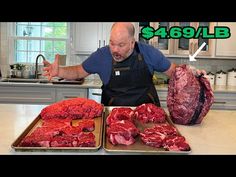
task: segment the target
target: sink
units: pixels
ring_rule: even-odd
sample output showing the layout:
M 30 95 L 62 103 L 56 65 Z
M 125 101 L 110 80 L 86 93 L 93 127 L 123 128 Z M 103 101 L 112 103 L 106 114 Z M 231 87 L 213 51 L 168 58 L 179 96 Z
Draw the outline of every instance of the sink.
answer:
M 45 84 L 49 83 L 54 84 L 64 84 L 79 85 L 83 84 L 84 80 L 85 79 L 75 80 L 64 80 L 54 79 L 50 81 L 46 79 L 31 79 L 15 78 L 4 78 L 0 80 L 0 82 L 17 83 L 36 83 Z
M 7 82 L 22 83 L 49 83 L 51 82 L 45 79 L 29 79 L 15 78 L 5 78 L 0 81 L 2 82 Z

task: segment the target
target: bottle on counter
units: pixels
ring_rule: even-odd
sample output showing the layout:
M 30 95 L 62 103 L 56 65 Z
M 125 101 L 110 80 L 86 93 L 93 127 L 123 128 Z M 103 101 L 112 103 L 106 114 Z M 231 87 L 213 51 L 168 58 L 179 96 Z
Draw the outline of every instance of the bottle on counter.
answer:
M 227 73 L 221 70 L 217 72 L 216 73 L 216 85 L 219 86 L 226 86 L 227 82 Z
M 12 78 L 16 78 L 17 69 L 15 64 L 14 66 L 13 64 L 12 74 Z
M 213 72 L 208 72 L 206 76 L 209 81 L 211 86 L 213 87 L 215 83 L 215 74 L 211 73 Z
M 16 70 L 17 72 L 16 66 L 12 64 L 11 66 L 10 64 L 10 78 L 16 78 Z
M 228 70 L 227 83 L 228 86 L 236 86 L 236 69 L 232 68 L 233 69 Z
M 30 78 L 30 71 L 29 66 L 26 65 L 22 71 L 22 74 L 23 78 L 27 78 L 26 79 Z

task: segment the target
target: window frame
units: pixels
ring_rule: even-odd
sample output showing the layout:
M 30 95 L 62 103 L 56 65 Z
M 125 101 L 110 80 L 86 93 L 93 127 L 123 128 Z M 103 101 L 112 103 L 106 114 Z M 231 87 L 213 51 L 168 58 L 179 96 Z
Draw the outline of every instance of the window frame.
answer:
M 40 40 L 57 41 L 65 41 L 66 45 L 66 51 L 67 61 L 65 62 L 69 62 L 70 58 L 70 56 L 69 58 L 71 52 L 70 45 L 70 26 L 69 22 L 65 22 L 67 23 L 67 35 L 66 39 L 64 38 L 60 38 L 36 37 L 28 37 L 19 36 L 21 37 L 16 36 L 16 32 L 15 34 L 16 28 L 16 23 L 18 22 L 10 22 L 12 23 L 8 23 L 7 27 L 9 32 L 8 36 L 9 46 L 9 52 L 8 60 L 9 64 L 13 64 L 16 63 L 14 56 L 15 52 L 15 41 L 19 39 L 20 40 L 37 40 L 42 41 Z M 21 62 L 19 63 L 26 64 L 33 64 L 30 62 Z M 40 63 L 39 64 L 40 66 Z

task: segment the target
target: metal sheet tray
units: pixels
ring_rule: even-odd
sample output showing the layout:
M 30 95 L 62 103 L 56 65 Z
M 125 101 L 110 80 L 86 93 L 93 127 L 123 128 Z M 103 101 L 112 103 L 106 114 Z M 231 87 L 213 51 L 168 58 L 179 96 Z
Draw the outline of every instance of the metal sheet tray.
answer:
M 130 153 L 137 153 L 144 154 L 148 153 L 159 154 L 187 154 L 191 153 L 191 149 L 188 151 L 167 151 L 163 148 L 159 148 L 148 146 L 143 143 L 142 142 L 140 136 L 136 137 L 135 140 L 136 140 L 134 144 L 128 146 L 124 145 L 112 145 L 109 141 L 107 136 L 106 135 L 106 127 L 107 129 L 106 123 L 106 119 L 112 110 L 113 108 L 117 108 L 122 106 L 114 106 L 115 107 L 105 107 L 104 123 L 103 138 L 103 147 L 105 150 L 105 151 L 113 153 L 123 153 L 121 152 Z M 138 123 L 138 121 L 135 122 L 135 123 L 138 129 L 143 130 L 146 128 L 151 127 L 155 124 L 154 123 L 150 123 L 144 124 Z M 167 119 L 167 123 L 168 123 L 176 128 L 178 134 L 181 135 L 181 134 L 177 128 L 174 125 L 168 115 Z M 131 109 L 135 109 L 135 107 L 130 107 Z M 127 107 L 125 106 L 123 106 L 123 107 Z
M 70 152 L 68 151 L 77 152 L 75 151 L 81 152 L 85 151 L 86 152 L 90 151 L 88 152 L 98 151 L 99 149 L 102 145 L 102 136 L 103 124 L 103 120 L 104 112 L 103 115 L 100 117 L 98 117 L 94 118 L 95 124 L 95 129 L 92 133 L 95 135 L 95 139 L 96 143 L 95 147 L 23 147 L 19 146 L 20 143 L 26 136 L 31 134 L 36 128 L 41 126 L 42 124 L 42 119 L 40 115 L 37 116 L 33 121 L 20 135 L 12 144 L 11 147 L 16 151 L 47 151 L 54 152 L 52 151 L 61 152 Z M 74 124 L 79 123 L 77 122 L 82 120 L 74 120 L 73 119 L 72 124 Z

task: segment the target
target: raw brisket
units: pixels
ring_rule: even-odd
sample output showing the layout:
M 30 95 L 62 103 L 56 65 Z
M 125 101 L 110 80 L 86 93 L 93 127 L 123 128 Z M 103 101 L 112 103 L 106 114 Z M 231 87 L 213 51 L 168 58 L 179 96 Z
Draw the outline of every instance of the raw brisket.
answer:
M 174 123 L 186 125 L 200 124 L 205 116 L 208 112 L 210 108 L 213 103 L 214 99 L 213 93 L 209 81 L 203 76 L 198 76 L 200 77 L 195 76 L 189 66 L 185 65 L 181 65 L 175 68 L 177 69 L 172 74 L 171 78 L 169 81 L 167 100 L 167 105 L 171 118 Z

